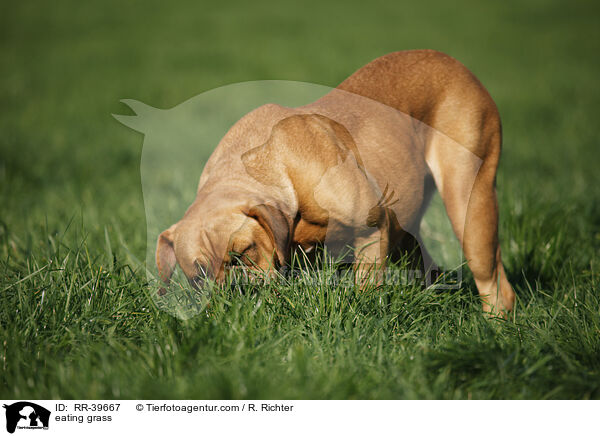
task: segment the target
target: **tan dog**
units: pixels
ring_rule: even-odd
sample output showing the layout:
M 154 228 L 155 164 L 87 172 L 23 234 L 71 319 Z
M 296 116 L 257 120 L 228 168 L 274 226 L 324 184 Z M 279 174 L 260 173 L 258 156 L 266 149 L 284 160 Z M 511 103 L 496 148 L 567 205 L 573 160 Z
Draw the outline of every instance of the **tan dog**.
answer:
M 243 266 L 269 271 L 285 264 L 294 250 L 301 246 L 307 252 L 320 243 L 339 249 L 348 245 L 355 248 L 354 257 L 358 265 L 382 265 L 396 254 L 415 247 L 420 222 L 435 186 L 439 190 L 455 233 L 461 244 L 483 302 L 483 311 L 504 315 L 512 309 L 515 297 L 502 265 L 498 240 L 498 210 L 495 189 L 495 177 L 501 151 L 501 124 L 496 106 L 480 82 L 458 61 L 437 51 L 420 50 L 393 53 L 374 60 L 344 81 L 338 88 L 312 104 L 296 109 L 271 104 L 260 107 L 239 120 L 223 138 L 207 163 L 201 176 L 196 198 L 182 219 L 159 236 L 156 255 L 157 266 L 162 280 L 168 284 L 177 262 L 191 282 L 209 277 L 221 281 L 230 267 Z M 423 259 L 427 269 L 432 265 L 424 250 Z

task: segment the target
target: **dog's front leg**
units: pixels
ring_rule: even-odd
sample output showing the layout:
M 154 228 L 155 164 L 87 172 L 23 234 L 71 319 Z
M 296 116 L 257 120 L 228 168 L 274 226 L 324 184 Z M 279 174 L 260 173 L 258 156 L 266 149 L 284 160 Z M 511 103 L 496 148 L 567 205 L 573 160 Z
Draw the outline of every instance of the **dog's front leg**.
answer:
M 361 290 L 365 290 L 371 287 L 381 286 L 384 282 L 385 263 L 388 246 L 388 239 L 384 229 L 377 229 L 369 235 L 358 237 L 354 242 L 355 251 L 354 262 L 354 273 L 355 283 Z

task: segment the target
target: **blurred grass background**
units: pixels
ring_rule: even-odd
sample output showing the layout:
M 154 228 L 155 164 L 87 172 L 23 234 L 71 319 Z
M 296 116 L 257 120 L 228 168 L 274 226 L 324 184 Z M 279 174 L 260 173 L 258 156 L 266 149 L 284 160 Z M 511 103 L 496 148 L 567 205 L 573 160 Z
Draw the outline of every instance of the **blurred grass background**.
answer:
M 299 3 L 259 1 L 239 2 L 4 2 L 0 4 L 0 361 L 0 395 L 4 397 L 146 397 L 461 398 L 583 398 L 600 396 L 600 327 L 598 304 L 600 225 L 598 94 L 600 31 L 597 22 L 600 6 L 592 1 L 325 2 L 311 1 Z M 312 304 L 290 287 L 290 309 L 267 288 L 251 296 L 224 295 L 209 315 L 182 322 L 158 312 L 144 294 L 144 273 L 133 268 L 133 259 L 145 257 L 145 222 L 139 171 L 142 136 L 115 122 L 110 113 L 128 113 L 118 100 L 129 97 L 160 108 L 170 108 L 208 89 L 241 81 L 271 79 L 295 80 L 334 86 L 367 62 L 390 51 L 431 47 L 456 57 L 479 77 L 499 106 L 504 128 L 504 150 L 498 178 L 503 256 L 520 300 L 513 322 L 495 326 L 480 317 L 478 303 L 468 291 L 446 295 L 386 291 L 390 299 L 383 308 L 366 296 L 348 300 L 348 307 L 328 306 L 330 318 L 314 315 Z M 412 313 L 402 312 L 402 304 L 410 304 Z M 301 313 L 298 304 L 309 304 Z

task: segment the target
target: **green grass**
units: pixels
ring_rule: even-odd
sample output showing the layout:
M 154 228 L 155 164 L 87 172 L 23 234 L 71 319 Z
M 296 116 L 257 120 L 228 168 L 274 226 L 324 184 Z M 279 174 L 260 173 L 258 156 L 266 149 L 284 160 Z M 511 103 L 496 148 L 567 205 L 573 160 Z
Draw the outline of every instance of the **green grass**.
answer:
M 474 2 L 357 2 L 340 7 L 310 0 L 291 7 L 281 2 L 220 2 L 168 5 L 162 2 L 45 3 L 1 3 L 0 12 L 0 397 L 12 398 L 600 398 L 600 211 L 598 101 L 600 30 L 597 25 L 598 6 L 590 1 Z M 506 137 L 498 180 L 503 256 L 519 300 L 509 322 L 491 321 L 482 316 L 471 278 L 460 291 L 441 292 L 396 285 L 374 292 L 357 293 L 327 285 L 314 287 L 287 281 L 240 294 L 232 288 L 215 295 L 207 312 L 183 322 L 157 309 L 148 294 L 145 273 L 135 260 L 146 258 L 146 226 L 139 170 L 142 136 L 117 123 L 109 114 L 126 112 L 119 99 L 132 98 L 166 109 L 211 88 L 240 81 L 270 79 L 296 80 L 334 86 L 363 64 L 387 52 L 409 48 L 436 48 L 461 60 L 481 79 L 499 105 Z

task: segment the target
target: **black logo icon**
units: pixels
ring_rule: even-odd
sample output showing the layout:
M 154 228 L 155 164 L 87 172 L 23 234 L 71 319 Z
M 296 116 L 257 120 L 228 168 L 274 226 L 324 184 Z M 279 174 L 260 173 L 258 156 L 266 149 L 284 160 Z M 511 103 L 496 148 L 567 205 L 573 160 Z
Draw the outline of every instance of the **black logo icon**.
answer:
M 48 429 L 50 416 L 51 412 L 43 407 L 34 403 L 22 401 L 23 402 L 17 402 L 10 405 L 2 405 L 6 410 L 6 428 L 9 433 L 13 433 L 17 427 L 20 429 Z

